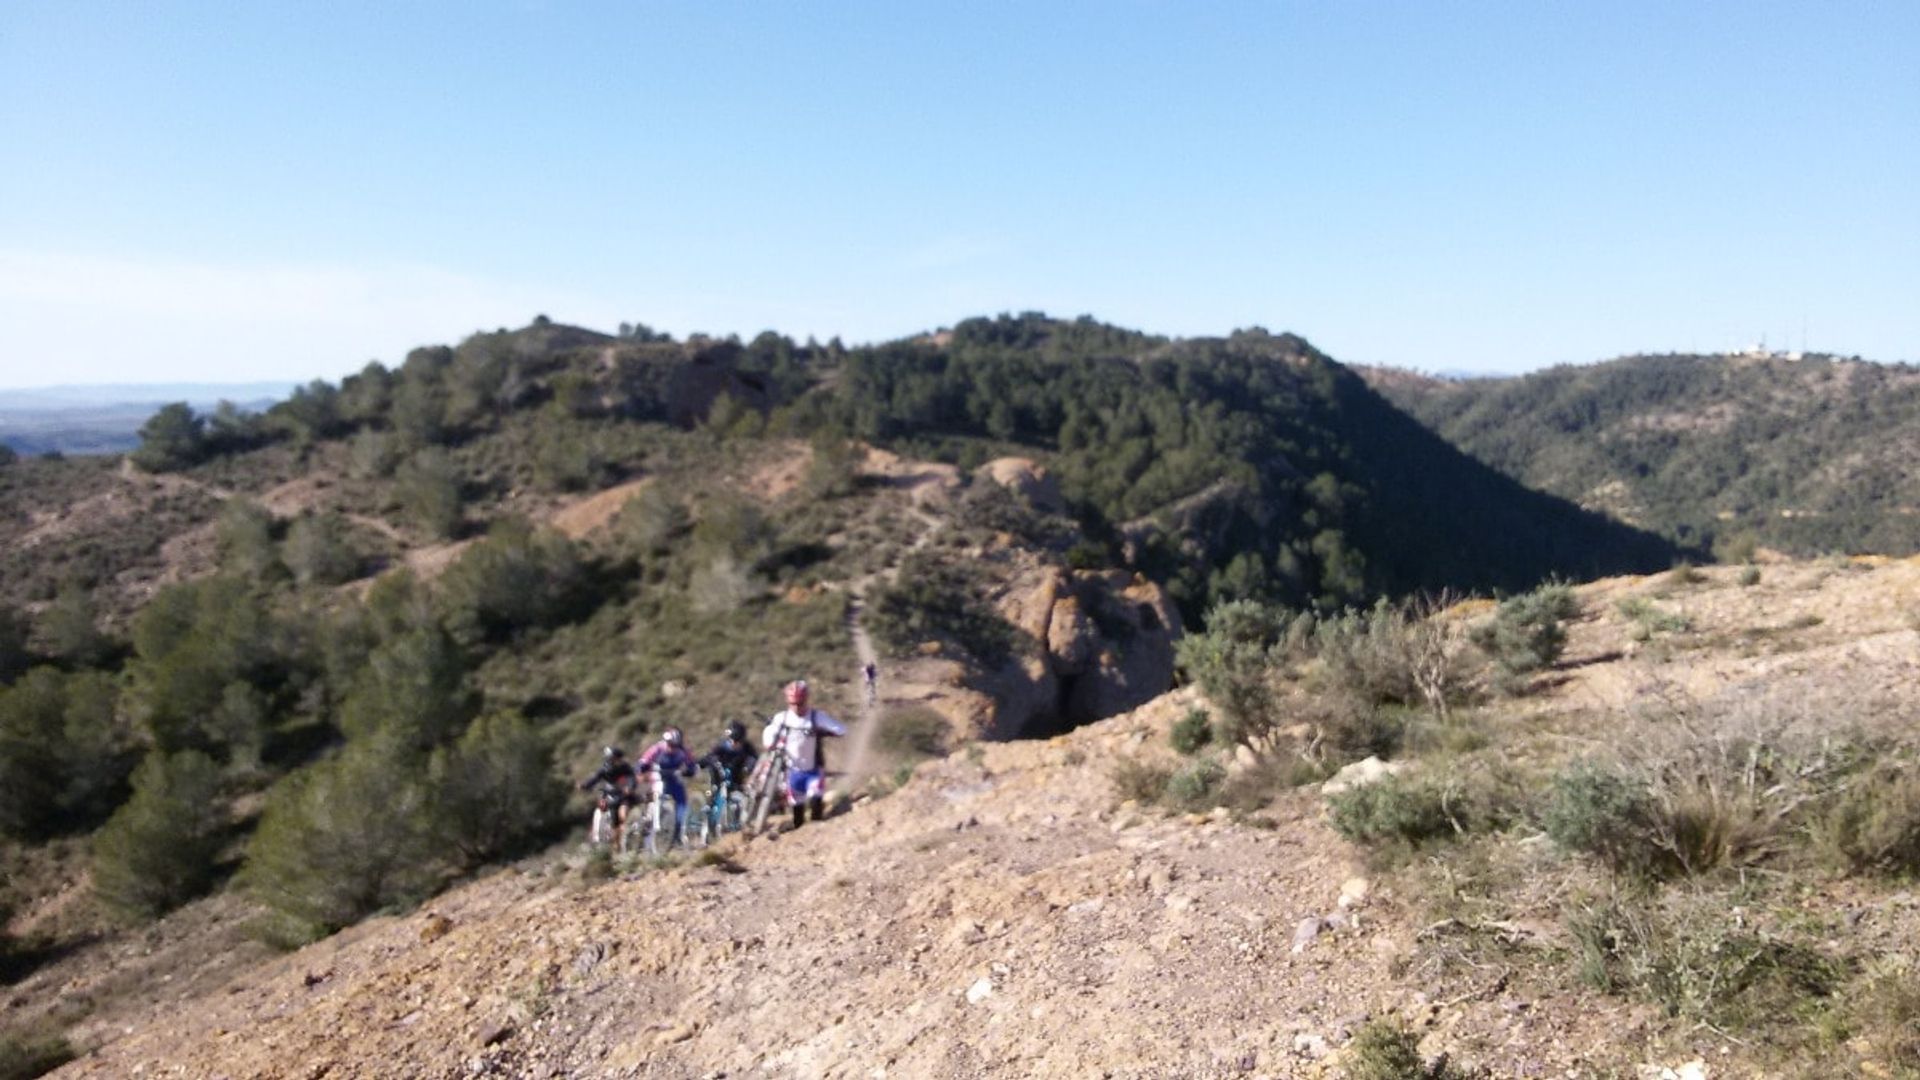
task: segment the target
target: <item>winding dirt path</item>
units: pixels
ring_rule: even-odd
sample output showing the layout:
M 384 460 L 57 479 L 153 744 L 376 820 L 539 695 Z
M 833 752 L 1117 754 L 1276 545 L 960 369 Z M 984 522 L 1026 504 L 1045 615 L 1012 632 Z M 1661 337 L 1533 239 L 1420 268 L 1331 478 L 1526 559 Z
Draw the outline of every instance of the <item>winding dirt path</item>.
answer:
M 872 748 L 883 712 L 881 703 L 889 698 L 876 690 L 873 696 L 863 695 L 859 723 L 850 733 L 846 779 L 849 790 L 856 790 L 872 773 Z M 876 580 L 894 581 L 901 565 L 897 562 L 883 570 L 870 573 L 849 585 L 850 599 L 847 621 L 850 635 L 861 665 L 873 664 L 878 667 L 879 653 L 864 623 L 866 594 Z M 945 521 L 924 509 L 923 503 L 938 482 L 934 476 L 915 481 L 910 491 L 908 513 L 922 524 L 921 531 L 902 556 L 922 549 L 945 527 Z

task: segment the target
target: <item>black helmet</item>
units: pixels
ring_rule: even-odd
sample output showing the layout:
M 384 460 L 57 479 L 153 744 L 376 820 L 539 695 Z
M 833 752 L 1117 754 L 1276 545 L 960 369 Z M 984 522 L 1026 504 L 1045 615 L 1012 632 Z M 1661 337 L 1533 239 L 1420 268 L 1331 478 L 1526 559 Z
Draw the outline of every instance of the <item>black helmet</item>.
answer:
M 603 760 L 611 761 L 624 758 L 624 752 L 620 747 L 608 745 L 603 751 Z
M 745 741 L 747 731 L 745 723 L 734 721 L 729 724 L 727 730 L 728 737 L 736 741 Z

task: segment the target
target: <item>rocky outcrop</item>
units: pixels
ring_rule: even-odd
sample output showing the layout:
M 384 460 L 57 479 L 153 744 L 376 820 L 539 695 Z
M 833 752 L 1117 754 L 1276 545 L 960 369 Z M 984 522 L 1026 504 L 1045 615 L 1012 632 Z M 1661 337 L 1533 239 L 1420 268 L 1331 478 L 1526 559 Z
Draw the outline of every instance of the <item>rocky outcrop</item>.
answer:
M 1027 458 L 1009 457 L 994 460 L 982 465 L 975 473 L 975 478 L 989 480 L 1018 494 L 1037 511 L 1050 514 L 1065 514 L 1066 504 L 1056 480 L 1045 466 Z
M 1181 633 L 1178 612 L 1159 585 L 1126 571 L 1071 571 L 1047 566 L 1008 590 L 999 602 L 999 611 L 1032 643 L 991 675 L 987 689 L 998 705 L 989 734 L 1003 738 L 1051 734 L 1131 710 L 1165 692 L 1173 683 L 1174 645 Z

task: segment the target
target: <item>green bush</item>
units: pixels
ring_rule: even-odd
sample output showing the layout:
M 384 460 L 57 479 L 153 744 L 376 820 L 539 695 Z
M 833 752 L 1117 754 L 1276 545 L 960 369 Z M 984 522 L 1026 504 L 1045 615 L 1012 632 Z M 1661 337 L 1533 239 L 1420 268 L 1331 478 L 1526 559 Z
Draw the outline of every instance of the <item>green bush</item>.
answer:
M 1130 757 L 1123 757 L 1116 761 L 1111 770 L 1110 777 L 1120 801 L 1132 801 L 1144 806 L 1158 803 L 1165 794 L 1173 774 L 1171 769 L 1163 765 L 1141 761 Z
M 1206 631 L 1184 635 L 1176 645 L 1176 659 L 1181 668 L 1218 711 L 1213 732 L 1223 743 L 1244 746 L 1258 755 L 1272 753 L 1277 732 L 1287 722 L 1275 684 L 1280 676 L 1277 651 L 1292 618 L 1282 609 L 1245 600 L 1219 605 L 1209 612 Z
M 1542 823 L 1548 836 L 1563 849 L 1592 855 L 1619 872 L 1651 870 L 1660 855 L 1654 844 L 1652 819 L 1656 811 L 1645 784 L 1619 770 L 1605 768 L 1590 762 L 1582 762 L 1555 776 L 1542 812 Z
M 0 606 L 0 686 L 10 683 L 28 668 L 33 660 L 28 647 L 29 626 L 25 618 L 10 607 Z
M 1629 633 L 1635 640 L 1646 641 L 1659 634 L 1684 632 L 1691 628 L 1691 621 L 1685 615 L 1665 610 L 1646 597 L 1628 597 L 1617 602 L 1617 610 L 1632 623 Z
M 1840 986 L 1842 967 L 1792 936 L 1759 924 L 1746 906 L 1709 890 L 1669 888 L 1655 893 L 1623 892 L 1568 907 L 1564 920 L 1575 945 L 1581 979 L 1596 990 L 1650 1000 L 1672 1016 L 1738 1026 L 1776 1021 L 1803 1008 L 1806 1000 L 1829 997 Z
M 227 502 L 217 519 L 215 535 L 220 568 L 224 572 L 249 583 L 265 583 L 285 575 L 274 540 L 274 516 L 263 507 L 249 499 L 235 498 Z
M 1356 1032 L 1343 1057 L 1347 1076 L 1353 1080 L 1464 1080 L 1467 1075 L 1451 1065 L 1443 1054 L 1430 1065 L 1422 1057 L 1418 1049 L 1419 1037 L 1400 1022 L 1383 1018 L 1369 1021 Z
M 70 582 L 62 587 L 54 602 L 42 612 L 39 621 L 40 636 L 50 657 L 73 666 L 90 667 L 105 664 L 113 653 L 113 642 L 98 628 L 98 616 L 91 593 L 77 582 Z M 4 668 L 4 660 L 0 660 L 0 668 Z
M 1389 776 L 1329 797 L 1333 827 L 1349 840 L 1368 846 L 1399 843 L 1416 848 L 1429 841 L 1450 836 L 1463 829 L 1448 802 L 1445 787 L 1423 777 Z
M 89 826 L 103 818 L 118 799 L 120 787 L 132 765 L 128 752 L 132 736 L 118 716 L 119 691 L 114 677 L 98 672 L 64 673 L 47 665 L 32 669 L 12 687 L 0 688 L 0 834 L 36 840 L 57 832 Z
M 346 521 L 338 512 L 304 513 L 289 526 L 282 550 L 282 559 L 300 584 L 335 585 L 358 577 L 361 567 L 361 559 L 348 538 Z
M 1815 841 L 1833 859 L 1855 872 L 1877 872 L 1907 875 L 1920 873 L 1920 770 L 1885 765 L 1855 778 L 1815 825 Z
M 396 492 L 403 508 L 418 528 L 434 539 L 450 539 L 458 533 L 463 517 L 462 477 L 447 453 L 435 445 L 416 452 L 396 472 Z
M 448 629 L 464 646 L 502 640 L 528 629 L 554 626 L 581 613 L 589 599 L 589 571 L 575 544 L 555 529 L 536 527 L 517 517 L 496 522 L 485 538 L 466 549 L 440 578 L 436 599 Z
M 271 791 L 260 824 L 248 846 L 241 879 L 247 890 L 269 913 L 259 929 L 266 940 L 285 947 L 308 943 L 384 907 L 416 901 L 429 893 L 440 878 L 441 866 L 433 837 L 434 799 L 417 754 L 396 748 L 382 738 L 349 745 L 340 755 L 287 777 Z
M 1171 805 L 1177 808 L 1190 811 L 1206 809 L 1219 804 L 1220 797 L 1227 774 L 1225 767 L 1214 757 L 1205 757 L 1191 761 L 1170 776 L 1165 786 L 1163 798 Z
M 220 769 L 209 757 L 193 750 L 174 754 L 151 753 L 132 777 L 133 795 L 93 838 L 93 882 L 95 894 L 107 909 L 130 921 L 145 921 L 156 917 L 203 892 L 211 882 L 225 823 L 225 804 L 220 798 Z
M 1737 579 L 1739 585 L 1743 587 L 1751 587 L 1759 584 L 1762 579 L 1762 570 L 1756 565 L 1746 565 L 1740 572 Z
M 44 1030 L 17 1030 L 0 1032 L 0 1080 L 32 1080 L 76 1058 L 76 1051 L 64 1035 Z
M 1198 752 L 1212 741 L 1212 718 L 1206 709 L 1197 707 L 1190 710 L 1172 725 L 1169 736 L 1172 747 L 1180 754 L 1190 756 Z
M 463 729 L 476 705 L 472 688 L 468 685 L 466 659 L 456 643 L 435 625 L 399 635 L 375 649 L 361 666 L 340 709 L 340 727 L 350 738 L 362 740 L 384 739 L 391 744 L 422 752 L 445 743 Z
M 896 580 L 876 590 L 870 598 L 867 620 L 872 632 L 894 652 L 907 653 L 928 639 L 952 641 L 982 663 L 994 665 L 1005 659 L 1015 646 L 1017 630 L 978 597 L 981 589 L 968 567 L 918 551 L 904 560 Z
M 1492 618 L 1473 627 L 1470 633 L 1471 640 L 1488 655 L 1498 669 L 1508 689 L 1518 689 L 1525 676 L 1550 668 L 1558 661 L 1567 641 L 1564 622 L 1578 614 L 1578 602 L 1568 585 L 1554 583 L 1502 602 Z
M 134 464 L 149 472 L 156 473 L 182 470 L 198 463 L 206 457 L 206 439 L 203 420 L 183 401 L 162 406 L 140 429 L 140 446 L 129 455 Z
M 430 771 L 435 794 L 433 804 L 438 810 L 438 834 L 445 849 L 457 853 L 467 866 L 519 852 L 561 818 L 567 792 L 554 775 L 549 741 L 516 714 L 491 712 L 476 720 L 453 748 L 437 753 Z

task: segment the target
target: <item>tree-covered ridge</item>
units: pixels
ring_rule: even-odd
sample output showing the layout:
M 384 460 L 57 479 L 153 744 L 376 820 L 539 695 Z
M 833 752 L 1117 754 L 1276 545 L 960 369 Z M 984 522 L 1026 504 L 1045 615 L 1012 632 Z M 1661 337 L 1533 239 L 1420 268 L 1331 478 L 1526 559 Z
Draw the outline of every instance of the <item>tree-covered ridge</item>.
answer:
M 1012 445 L 1047 453 L 1077 514 L 1094 530 L 1117 534 L 1139 567 L 1168 582 L 1191 615 L 1220 599 L 1251 597 L 1334 608 L 1379 594 L 1443 588 L 1520 588 L 1553 574 L 1586 575 L 1659 565 L 1674 555 L 1668 546 L 1523 488 L 1458 454 L 1372 393 L 1358 378 L 1298 337 L 1248 329 L 1228 337 L 1168 341 L 1030 315 L 961 323 L 943 347 L 913 340 L 851 351 L 843 361 L 833 394 L 812 404 L 822 419 L 867 439 L 963 459 L 989 445 Z
M 1920 549 L 1920 483 L 1909 467 L 1920 446 L 1920 369 L 1817 356 L 1795 361 L 1779 357 L 1672 355 L 1629 357 L 1596 365 L 1559 367 L 1521 377 L 1440 381 L 1381 371 L 1367 375 L 1382 393 L 1465 451 L 1521 482 L 1611 513 L 1691 546 L 1741 553 L 1758 544 L 1801 555 L 1836 550 L 1908 554 Z

